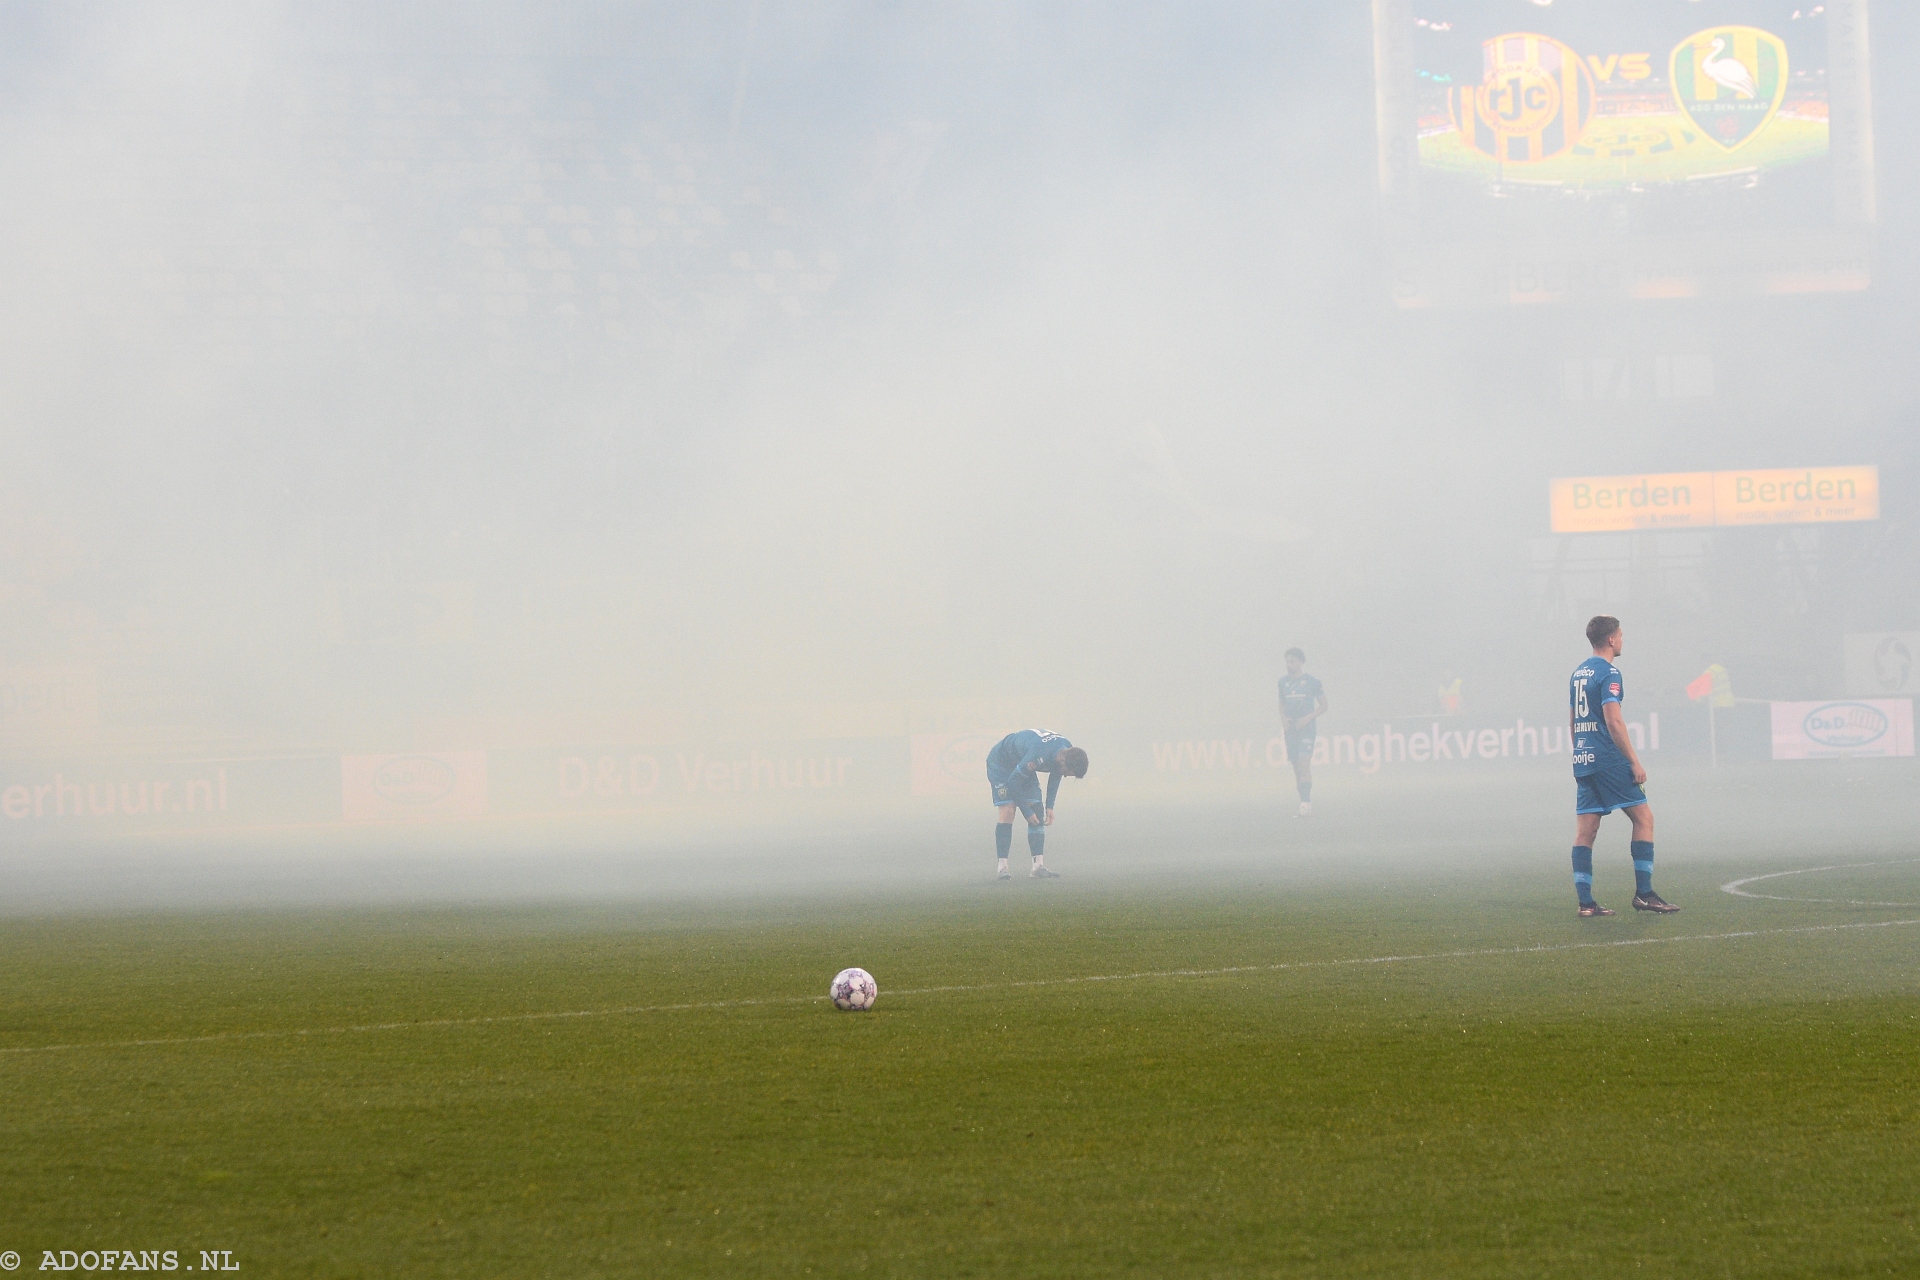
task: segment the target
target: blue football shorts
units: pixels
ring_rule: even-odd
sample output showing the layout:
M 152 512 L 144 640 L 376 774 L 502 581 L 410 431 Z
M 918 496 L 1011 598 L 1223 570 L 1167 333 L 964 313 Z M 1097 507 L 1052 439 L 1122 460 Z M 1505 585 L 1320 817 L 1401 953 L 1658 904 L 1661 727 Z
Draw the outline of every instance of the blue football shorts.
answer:
M 1631 771 L 1624 766 L 1616 769 L 1608 769 L 1582 777 L 1576 777 L 1576 814 L 1603 814 L 1648 803 L 1643 787 L 1632 781 Z
M 1317 737 L 1317 724 L 1311 724 L 1302 729 L 1287 729 L 1284 734 L 1289 763 L 1311 762 L 1315 750 Z
M 995 808 L 1009 804 L 1018 805 L 1031 821 L 1037 821 L 1044 813 L 1044 801 L 1037 775 L 1023 770 L 1006 777 L 996 776 L 990 769 L 989 778 Z

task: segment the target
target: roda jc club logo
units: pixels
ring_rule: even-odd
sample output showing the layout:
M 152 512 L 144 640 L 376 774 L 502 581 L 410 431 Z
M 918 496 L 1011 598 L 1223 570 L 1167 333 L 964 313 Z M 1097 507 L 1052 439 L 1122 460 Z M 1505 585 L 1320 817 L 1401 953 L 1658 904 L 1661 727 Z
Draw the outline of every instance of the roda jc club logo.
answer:
M 1590 70 L 1570 47 L 1548 36 L 1514 32 L 1483 42 L 1483 83 L 1463 86 L 1449 92 L 1450 109 L 1457 132 L 1475 150 L 1503 162 L 1532 163 L 1566 154 L 1577 144 L 1594 112 L 1595 91 Z

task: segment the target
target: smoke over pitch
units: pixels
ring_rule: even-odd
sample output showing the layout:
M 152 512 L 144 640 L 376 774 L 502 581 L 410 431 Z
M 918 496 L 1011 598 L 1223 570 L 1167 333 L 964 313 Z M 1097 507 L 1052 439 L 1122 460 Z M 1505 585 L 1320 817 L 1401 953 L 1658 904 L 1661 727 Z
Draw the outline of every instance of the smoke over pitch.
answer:
M 978 758 L 1007 729 L 1044 724 L 1090 748 L 1086 804 L 1280 785 L 1260 768 L 1202 767 L 1193 743 L 1242 742 L 1264 759 L 1281 649 L 1300 643 L 1332 695 L 1329 775 L 1389 786 L 1404 761 L 1391 734 L 1483 743 L 1487 731 L 1554 723 L 1587 612 L 1628 618 L 1639 709 L 1662 714 L 1668 751 L 1700 751 L 1683 686 L 1717 656 L 1756 698 L 1841 697 L 1846 634 L 1915 629 L 1911 370 L 1897 343 L 1915 321 L 1901 210 L 1912 164 L 1897 134 L 1879 149 L 1884 215 L 1874 290 L 1840 299 L 1402 311 L 1377 213 L 1370 17 L 1335 5 L 943 9 L 762 3 L 721 6 L 15 8 L 4 20 L 8 379 L 0 386 L 0 821 L 11 834 L 139 839 L 158 830 L 514 817 L 535 841 L 575 840 L 578 815 L 745 815 L 802 833 L 846 803 L 976 816 Z M 1687 541 L 1549 532 L 1549 478 L 1862 464 L 1880 468 L 1884 520 L 1850 528 L 1708 531 Z M 1463 677 L 1465 717 L 1430 729 L 1437 683 Z M 1911 19 L 1885 14 L 1878 49 L 1911 47 Z

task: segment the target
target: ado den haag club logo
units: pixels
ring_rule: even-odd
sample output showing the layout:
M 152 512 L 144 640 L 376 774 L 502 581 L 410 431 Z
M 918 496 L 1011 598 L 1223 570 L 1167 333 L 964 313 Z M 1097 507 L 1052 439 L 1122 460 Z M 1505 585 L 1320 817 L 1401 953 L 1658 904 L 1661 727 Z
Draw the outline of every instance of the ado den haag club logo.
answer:
M 1775 35 L 1749 26 L 1720 26 L 1701 31 L 1678 44 L 1670 57 L 1670 81 L 1679 110 L 1705 137 L 1726 152 L 1733 152 L 1750 140 L 1777 114 L 1788 84 L 1788 57 L 1785 43 Z
M 1595 94 L 1591 73 L 1579 56 L 1568 46 L 1547 36 L 1510 32 L 1483 42 L 1483 83 L 1458 87 L 1449 93 L 1450 108 L 1458 134 L 1473 149 L 1504 163 L 1532 163 L 1564 155 L 1577 144 L 1593 113 Z
M 1869 745 L 1883 737 L 1890 727 L 1889 717 L 1877 708 L 1863 703 L 1843 702 L 1823 705 L 1809 712 L 1803 720 L 1803 730 L 1808 738 L 1819 745 L 1837 748 L 1853 748 Z
M 384 799 L 397 804 L 412 806 L 430 805 L 450 794 L 456 788 L 457 780 L 454 768 L 446 762 L 429 756 L 409 756 L 389 761 L 382 765 L 372 779 L 373 788 Z

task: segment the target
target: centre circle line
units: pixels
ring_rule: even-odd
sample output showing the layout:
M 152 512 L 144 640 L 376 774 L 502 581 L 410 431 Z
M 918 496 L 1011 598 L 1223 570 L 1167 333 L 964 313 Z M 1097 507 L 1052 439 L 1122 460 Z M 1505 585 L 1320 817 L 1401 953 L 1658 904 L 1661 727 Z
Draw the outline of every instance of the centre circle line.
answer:
M 1745 898 L 1814 904 L 1906 908 L 1920 906 L 1913 902 L 1887 902 L 1831 898 L 1808 898 L 1750 892 L 1744 886 L 1784 877 L 1841 870 L 1920 864 L 1920 858 L 1916 858 L 1801 868 L 1736 879 L 1720 886 L 1722 892 Z

